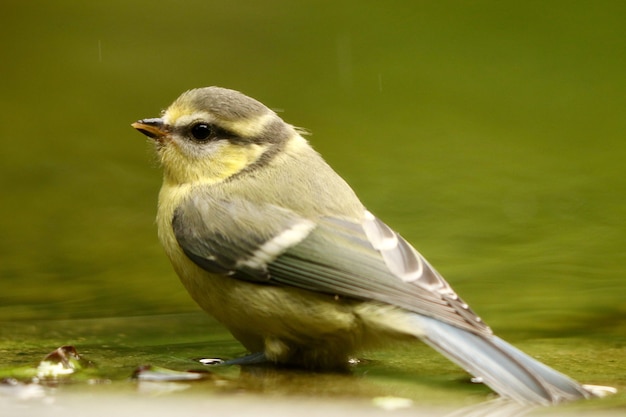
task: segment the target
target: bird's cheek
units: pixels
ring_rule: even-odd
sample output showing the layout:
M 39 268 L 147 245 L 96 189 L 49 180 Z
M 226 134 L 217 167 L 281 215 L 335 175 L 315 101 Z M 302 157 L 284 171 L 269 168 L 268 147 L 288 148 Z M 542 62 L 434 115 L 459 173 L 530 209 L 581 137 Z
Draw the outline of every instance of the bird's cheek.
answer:
M 156 150 L 159 155 L 161 155 L 171 147 L 172 140 L 168 136 L 164 136 L 159 138 L 153 139 L 153 142 Z

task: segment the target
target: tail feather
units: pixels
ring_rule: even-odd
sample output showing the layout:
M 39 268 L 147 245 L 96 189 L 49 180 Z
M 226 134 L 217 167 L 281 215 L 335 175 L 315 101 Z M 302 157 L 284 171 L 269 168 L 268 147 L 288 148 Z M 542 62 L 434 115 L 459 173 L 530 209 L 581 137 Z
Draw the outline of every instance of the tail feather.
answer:
M 592 397 L 594 395 L 577 382 L 532 358 L 496 336 L 481 336 L 425 316 L 415 314 L 412 318 L 421 331 L 415 333 L 424 341 L 475 376 L 481 378 L 483 382 L 503 397 L 512 399 L 521 403 L 548 405 L 561 402 Z

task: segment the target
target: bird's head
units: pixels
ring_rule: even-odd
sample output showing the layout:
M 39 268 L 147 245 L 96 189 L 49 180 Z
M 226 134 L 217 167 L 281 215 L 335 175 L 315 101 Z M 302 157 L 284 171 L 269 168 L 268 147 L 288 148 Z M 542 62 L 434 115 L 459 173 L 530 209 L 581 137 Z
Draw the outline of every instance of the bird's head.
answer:
M 297 134 L 292 126 L 285 123 L 274 112 L 258 101 L 236 91 L 217 87 L 207 87 L 189 90 L 176 99 L 159 118 L 142 119 L 132 124 L 134 128 L 155 141 L 159 159 L 164 169 L 166 180 L 177 184 L 210 183 L 220 182 L 250 167 L 277 152 L 292 135 Z

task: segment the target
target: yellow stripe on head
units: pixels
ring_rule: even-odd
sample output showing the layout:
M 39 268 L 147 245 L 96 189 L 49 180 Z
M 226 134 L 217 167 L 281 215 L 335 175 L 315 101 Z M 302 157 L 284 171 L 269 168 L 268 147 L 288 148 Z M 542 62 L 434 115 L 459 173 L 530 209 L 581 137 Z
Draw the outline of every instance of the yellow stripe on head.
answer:
M 220 121 L 220 125 L 224 127 L 227 130 L 242 137 L 248 137 L 248 138 L 260 136 L 268 125 L 270 123 L 276 120 L 277 116 L 272 112 L 267 113 L 245 119 L 241 119 L 232 121 Z

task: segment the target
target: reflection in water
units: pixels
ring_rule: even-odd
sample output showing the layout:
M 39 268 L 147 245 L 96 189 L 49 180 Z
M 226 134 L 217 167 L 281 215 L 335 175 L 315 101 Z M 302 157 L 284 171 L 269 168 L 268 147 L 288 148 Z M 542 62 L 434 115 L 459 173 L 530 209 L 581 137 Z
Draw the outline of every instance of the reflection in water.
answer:
M 535 406 L 525 405 L 503 399 L 495 399 L 497 400 L 488 401 L 459 409 L 445 416 L 446 417 L 520 417 L 527 414 L 538 407 Z

